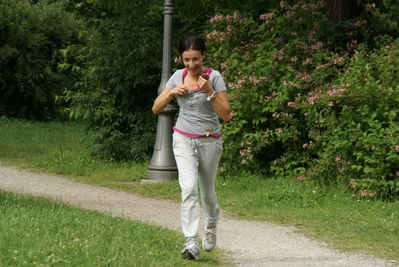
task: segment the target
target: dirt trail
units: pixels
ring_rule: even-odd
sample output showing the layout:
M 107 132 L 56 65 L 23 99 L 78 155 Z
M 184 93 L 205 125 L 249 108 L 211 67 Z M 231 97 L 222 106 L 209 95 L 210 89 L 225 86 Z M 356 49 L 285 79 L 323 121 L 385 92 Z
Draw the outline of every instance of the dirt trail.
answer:
M 294 227 L 283 227 L 269 223 L 244 221 L 232 218 L 222 211 L 218 229 L 218 246 L 231 252 L 231 260 L 235 266 L 300 267 L 308 266 L 321 267 L 357 267 L 394 266 L 385 260 L 365 256 L 360 254 L 344 253 L 329 249 L 322 243 L 316 242 L 296 233 Z M 32 173 L 9 166 L 5 166 L 0 164 L 0 188 L 6 191 L 46 197 L 63 201 L 82 208 L 95 210 L 116 216 L 121 216 L 154 224 L 180 232 L 180 205 L 174 202 L 143 197 L 135 194 L 78 183 L 52 175 Z

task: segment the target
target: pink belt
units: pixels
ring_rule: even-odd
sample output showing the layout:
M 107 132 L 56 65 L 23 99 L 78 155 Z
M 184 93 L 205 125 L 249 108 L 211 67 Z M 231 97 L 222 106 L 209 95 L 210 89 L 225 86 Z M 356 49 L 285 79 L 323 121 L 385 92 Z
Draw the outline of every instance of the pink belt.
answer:
M 176 132 L 185 136 L 192 138 L 199 138 L 206 137 L 219 138 L 223 135 L 221 133 L 213 134 L 202 134 L 204 135 L 197 134 L 193 134 L 182 131 L 178 129 L 177 129 L 174 125 L 173 130 Z

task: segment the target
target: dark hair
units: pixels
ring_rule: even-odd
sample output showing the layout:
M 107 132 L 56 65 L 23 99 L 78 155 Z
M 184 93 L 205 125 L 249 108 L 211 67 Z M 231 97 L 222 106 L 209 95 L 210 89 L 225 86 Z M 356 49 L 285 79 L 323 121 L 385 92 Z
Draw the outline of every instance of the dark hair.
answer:
M 187 37 L 178 44 L 178 52 L 180 56 L 181 56 L 183 52 L 191 50 L 197 50 L 201 52 L 203 55 L 207 50 L 205 40 L 197 36 L 191 36 Z

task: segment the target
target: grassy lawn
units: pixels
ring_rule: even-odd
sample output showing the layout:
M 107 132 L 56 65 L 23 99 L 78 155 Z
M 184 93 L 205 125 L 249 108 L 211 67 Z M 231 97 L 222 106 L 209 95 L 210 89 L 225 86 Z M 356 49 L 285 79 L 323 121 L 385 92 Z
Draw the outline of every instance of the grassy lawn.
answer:
M 1 237 L 0 256 L 1 266 L 149 266 L 224 266 L 219 252 L 201 255 L 201 261 L 193 263 L 183 259 L 179 255 L 184 239 L 179 233 L 159 227 L 125 219 L 105 215 L 98 212 L 79 209 L 57 202 L 46 199 L 29 197 L 0 191 L 0 209 L 2 216 L 0 216 L 0 233 Z
M 323 241 L 330 246 L 345 251 L 359 251 L 390 260 L 399 260 L 399 203 L 351 198 L 350 192 L 344 189 L 329 187 L 320 188 L 316 182 L 308 181 L 294 181 L 286 179 L 254 176 L 239 176 L 230 175 L 229 178 L 218 177 L 217 189 L 220 206 L 232 215 L 242 219 L 265 221 L 269 221 L 284 225 L 295 225 L 298 231 L 314 239 Z M 106 161 L 94 160 L 89 156 L 90 140 L 82 131 L 82 126 L 78 124 L 38 123 L 0 119 L 0 160 L 9 164 L 16 165 L 32 171 L 46 172 L 61 175 L 76 181 L 138 193 L 143 195 L 180 201 L 180 191 L 177 181 L 154 184 L 145 183 L 140 186 L 130 186 L 119 182 L 136 181 L 146 178 L 148 163 L 138 164 L 133 162 L 119 163 L 112 160 Z M 54 205 L 74 214 L 70 216 L 78 220 L 89 220 L 97 223 L 110 220 L 118 221 L 124 231 L 136 232 L 133 227 L 139 227 L 150 239 L 159 235 L 159 229 L 148 225 L 112 218 L 92 212 L 75 210 L 62 204 L 37 200 L 45 202 L 44 207 Z M 164 265 L 171 260 L 163 253 L 164 247 L 156 243 L 151 245 L 155 254 L 159 255 L 159 261 L 151 262 L 150 266 L 184 266 L 180 261 Z M 168 237 L 168 251 L 175 256 L 182 244 L 181 234 L 163 230 Z M 198 266 L 208 266 L 200 264 L 209 264 L 213 266 L 223 266 L 222 251 L 218 254 L 212 254 L 206 262 L 198 263 Z M 12 247 L 7 250 L 2 248 L 2 257 L 14 253 Z M 78 240 L 90 239 L 93 232 L 88 231 Z M 45 213 L 50 222 L 56 219 L 43 211 L 37 211 L 32 207 L 33 213 L 40 212 Z M 25 201 L 23 197 L 6 195 L 19 201 Z M 126 266 L 140 266 L 139 260 Z M 7 221 L 18 218 L 18 214 L 13 214 Z M 127 258 L 131 258 L 130 252 L 123 250 Z M 16 229 L 25 229 L 30 225 L 25 224 Z M 14 235 L 25 235 L 22 230 Z M 129 238 L 138 239 L 133 233 Z M 121 244 L 113 244 L 117 250 Z M 118 234 L 115 232 L 113 237 L 117 239 Z M 95 254 L 101 255 L 100 248 Z M 46 211 L 50 208 L 39 208 Z M 55 240 L 60 237 L 52 236 Z M 80 225 L 71 223 L 75 227 Z M 124 239 L 123 244 L 129 242 Z M 79 250 L 81 254 L 85 250 Z M 146 258 L 142 260 L 154 260 Z M 146 255 L 144 250 L 141 254 Z

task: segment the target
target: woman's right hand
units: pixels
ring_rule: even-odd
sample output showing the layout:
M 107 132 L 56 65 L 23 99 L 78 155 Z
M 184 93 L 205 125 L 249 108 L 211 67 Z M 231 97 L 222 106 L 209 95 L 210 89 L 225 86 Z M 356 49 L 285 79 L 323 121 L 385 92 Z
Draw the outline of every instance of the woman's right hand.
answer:
M 186 95 L 189 90 L 184 84 L 181 84 L 177 86 L 171 90 L 169 91 L 170 95 L 177 96 Z
M 183 84 L 181 84 L 170 90 L 166 88 L 159 95 L 155 100 L 153 105 L 152 110 L 154 114 L 157 114 L 165 109 L 174 96 L 179 96 L 187 94 L 188 90 L 188 88 Z

